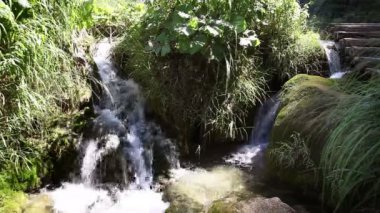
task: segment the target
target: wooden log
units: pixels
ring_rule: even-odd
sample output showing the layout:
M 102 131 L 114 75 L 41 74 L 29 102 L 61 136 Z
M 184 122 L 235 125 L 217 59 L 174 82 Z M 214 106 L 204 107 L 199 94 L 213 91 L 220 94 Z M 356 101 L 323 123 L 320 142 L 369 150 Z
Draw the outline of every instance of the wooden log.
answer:
M 354 58 L 355 57 L 371 57 L 376 58 L 380 57 L 380 47 L 358 47 L 355 46 L 351 47 L 346 47 L 345 50 L 345 54 L 350 57 Z
M 336 32 L 335 33 L 335 40 L 338 41 L 341 39 L 346 38 L 380 38 L 380 31 L 361 32 L 354 32 L 342 31 L 338 31 Z
M 334 25 L 329 28 L 330 33 L 331 32 L 338 31 L 349 31 L 353 32 L 354 31 L 361 32 L 376 31 L 380 31 L 380 23 L 365 24 L 365 23 L 356 23 L 351 24 L 344 24 Z
M 339 39 L 339 43 L 341 47 L 349 47 L 353 46 L 362 47 L 380 47 L 380 37 L 379 39 L 375 38 L 367 38 L 369 39 L 363 38 L 344 38 L 340 40 Z
M 352 62 L 352 67 L 351 71 L 357 72 L 361 72 L 368 68 L 380 69 L 380 58 L 368 57 L 355 57 L 353 61 Z
M 370 76 L 372 78 L 379 78 L 380 76 L 380 69 L 370 68 L 366 68 L 365 70 L 365 74 Z
M 380 23 L 332 23 L 329 25 L 334 26 L 341 26 L 348 25 L 346 26 L 357 25 L 371 26 L 375 26 L 380 25 Z

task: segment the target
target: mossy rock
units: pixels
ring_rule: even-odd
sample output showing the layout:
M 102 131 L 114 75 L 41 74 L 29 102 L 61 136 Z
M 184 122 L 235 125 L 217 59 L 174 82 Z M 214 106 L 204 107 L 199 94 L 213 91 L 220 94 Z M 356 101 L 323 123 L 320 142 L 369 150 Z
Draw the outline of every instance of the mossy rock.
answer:
M 6 189 L 4 190 L 0 190 L 0 212 L 13 213 L 19 213 L 23 212 L 23 206 L 27 201 L 27 195 L 24 193 L 20 191 L 14 191 Z
M 322 150 L 325 143 L 329 132 L 333 123 L 329 121 L 329 113 L 337 103 L 340 97 L 345 96 L 336 89 L 334 80 L 312 75 L 301 74 L 292 78 L 284 85 L 283 90 L 280 95 L 281 106 L 272 131 L 270 144 L 268 148 L 267 156 L 269 164 L 269 172 L 283 180 L 301 188 L 315 188 L 315 175 L 314 170 L 303 165 L 307 160 L 313 163 L 316 168 L 318 166 Z M 295 146 L 295 134 L 298 134 L 298 142 L 297 146 L 302 146 L 310 159 L 297 159 L 292 155 L 288 156 L 288 160 L 294 162 L 295 166 L 291 168 L 285 163 L 279 162 L 269 153 L 285 143 L 290 147 Z M 296 153 L 301 148 L 293 147 Z
M 252 213 L 250 212 L 259 213 L 264 213 L 268 212 L 277 213 L 292 213 L 296 211 L 286 204 L 282 202 L 278 197 L 271 198 L 259 197 L 254 197 L 249 199 L 239 201 L 235 199 L 225 199 L 214 202 L 208 210 L 207 213 Z

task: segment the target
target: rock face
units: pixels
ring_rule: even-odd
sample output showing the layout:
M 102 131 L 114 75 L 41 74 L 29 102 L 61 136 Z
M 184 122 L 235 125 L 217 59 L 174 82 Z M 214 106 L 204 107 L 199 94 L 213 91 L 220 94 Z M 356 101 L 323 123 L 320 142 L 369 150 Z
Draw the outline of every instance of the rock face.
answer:
M 330 129 L 329 122 L 320 122 L 329 120 L 329 109 L 338 102 L 339 98 L 343 95 L 334 89 L 334 80 L 310 75 L 301 74 L 296 76 L 288 81 L 284 86 L 282 93 L 280 95 L 281 106 L 273 128 L 270 142 L 267 154 L 269 165 L 268 169 L 270 174 L 298 187 L 303 189 L 308 188 L 314 188 L 315 184 L 314 169 L 318 165 L 323 147 L 326 140 L 327 134 Z
M 276 197 L 272 198 L 257 197 L 235 203 L 228 201 L 217 201 L 209 208 L 208 213 L 269 213 L 267 212 L 276 213 L 295 213 L 296 211 Z

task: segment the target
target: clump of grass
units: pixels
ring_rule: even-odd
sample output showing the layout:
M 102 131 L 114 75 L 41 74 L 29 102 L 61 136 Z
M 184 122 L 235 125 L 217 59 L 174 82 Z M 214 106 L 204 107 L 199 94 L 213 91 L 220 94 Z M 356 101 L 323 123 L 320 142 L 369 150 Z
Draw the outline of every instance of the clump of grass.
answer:
M 0 2 L 1 11 L 7 11 L 7 16 L 0 16 L 1 20 L 6 19 L 13 24 L 1 25 L 0 48 L 0 94 L 1 99 L 0 116 L 0 171 L 10 185 L 18 190 L 22 190 L 37 187 L 39 183 L 39 177 L 46 172 L 46 159 L 48 143 L 52 128 L 62 123 L 55 118 L 62 118 L 66 114 L 72 114 L 79 105 L 89 91 L 89 87 L 87 83 L 87 74 L 84 68 L 76 65 L 73 57 L 74 49 L 72 42 L 72 34 L 76 27 L 81 25 L 83 20 L 79 20 L 77 15 L 81 5 L 76 2 L 52 0 L 48 1 L 37 1 L 20 10 L 20 5 L 9 0 L 7 4 Z
M 307 145 L 304 140 L 299 133 L 295 133 L 291 135 L 292 141 L 282 142 L 277 142 L 275 147 L 270 150 L 269 154 L 271 159 L 273 159 L 276 165 L 281 167 L 285 167 L 285 169 L 294 169 L 305 170 L 314 169 L 317 167 L 311 157 L 310 149 Z
M 324 184 L 325 193 L 324 196 L 325 200 L 336 205 L 334 211 L 372 211 L 379 209 L 380 187 L 380 172 L 379 168 L 380 160 L 380 92 L 380 80 L 376 79 L 366 83 L 354 81 L 353 84 L 352 79 L 348 82 L 350 95 L 345 98 L 331 113 L 332 118 L 338 119 L 337 125 L 330 134 L 321 159 L 321 166 L 323 170 Z

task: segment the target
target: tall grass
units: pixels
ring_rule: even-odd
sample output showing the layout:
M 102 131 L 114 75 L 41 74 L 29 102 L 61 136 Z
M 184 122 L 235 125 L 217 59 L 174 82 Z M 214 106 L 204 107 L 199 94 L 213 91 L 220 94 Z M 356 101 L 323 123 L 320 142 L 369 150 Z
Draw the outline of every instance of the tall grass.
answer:
M 2 183 L 8 182 L 12 188 L 21 189 L 32 188 L 38 185 L 38 178 L 44 172 L 45 164 L 46 150 L 52 127 L 61 121 L 68 114 L 78 107 L 82 98 L 88 90 L 88 85 L 86 81 L 86 73 L 84 69 L 76 66 L 73 58 L 74 48 L 72 41 L 73 30 L 83 22 L 74 14 L 81 9 L 77 2 L 48 0 L 46 1 L 36 1 L 27 8 L 23 8 L 20 12 L 14 8 L 20 6 L 10 0 L 8 5 L 1 2 L 0 8 L 9 12 L 7 16 L 0 17 L 1 23 L 8 23 L 2 20 L 7 20 L 12 24 L 2 25 L 0 41 L 1 46 L 0 53 L 0 94 L 1 99 L 0 116 L 0 179 L 6 179 Z
M 376 79 L 366 83 L 349 80 L 343 88 L 350 93 L 331 113 L 331 118 L 338 119 L 337 126 L 332 131 L 329 136 L 321 158 L 321 168 L 323 169 L 324 185 L 325 194 L 324 195 L 325 200 L 335 204 L 335 211 L 366 212 L 375 211 L 379 209 L 380 189 L 380 171 L 379 167 L 380 163 L 380 79 Z

